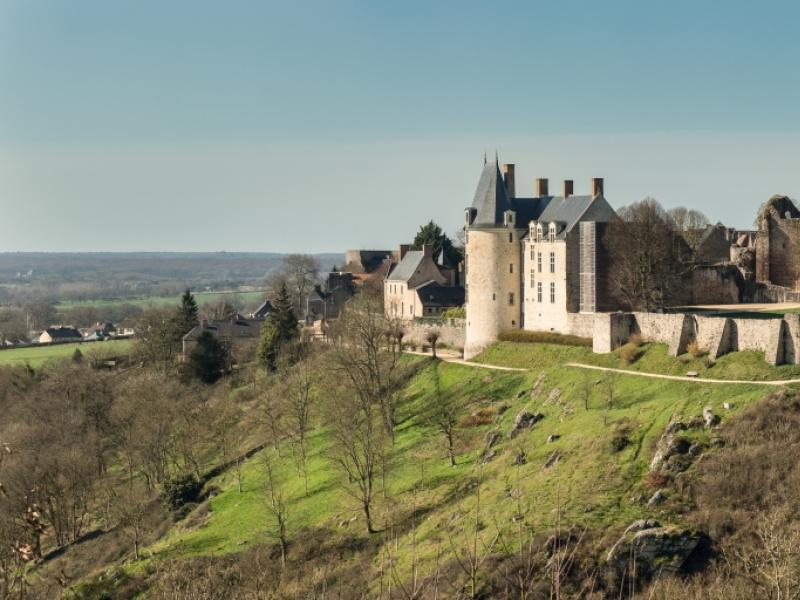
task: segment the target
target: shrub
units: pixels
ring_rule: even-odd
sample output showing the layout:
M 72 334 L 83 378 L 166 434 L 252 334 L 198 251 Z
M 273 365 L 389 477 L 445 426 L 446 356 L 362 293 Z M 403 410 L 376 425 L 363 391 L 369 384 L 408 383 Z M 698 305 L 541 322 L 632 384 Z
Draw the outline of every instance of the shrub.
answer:
M 692 340 L 687 346 L 687 353 L 695 358 L 699 358 L 708 353 L 702 350 L 696 340 Z
M 444 311 L 441 315 L 442 318 L 449 319 L 461 319 L 466 318 L 466 312 L 464 307 L 460 307 L 456 308 L 450 308 Z
M 519 343 L 542 343 L 562 345 L 592 347 L 592 339 L 570 335 L 566 335 L 550 332 L 544 332 L 517 330 L 512 330 L 499 333 L 498 340 L 505 341 Z
M 626 362 L 630 364 L 634 362 L 639 359 L 642 354 L 642 350 L 640 346 L 634 344 L 630 342 L 621 347 L 620 351 L 620 355 Z
M 640 333 L 633 333 L 629 338 L 628 343 L 638 347 L 642 346 L 644 344 L 644 340 Z
M 654 490 L 663 488 L 668 486 L 671 480 L 670 476 L 660 471 L 649 471 L 645 477 L 644 482 L 647 487 Z
M 197 478 L 193 473 L 187 473 L 178 476 L 170 480 L 164 485 L 163 496 L 165 502 L 170 509 L 177 510 L 187 504 L 197 502 L 202 488 L 201 484 Z
M 487 407 L 474 412 L 472 414 L 461 417 L 458 422 L 458 426 L 463 428 L 474 427 L 490 424 L 493 422 L 493 416 L 497 413 L 497 409 L 493 407 Z

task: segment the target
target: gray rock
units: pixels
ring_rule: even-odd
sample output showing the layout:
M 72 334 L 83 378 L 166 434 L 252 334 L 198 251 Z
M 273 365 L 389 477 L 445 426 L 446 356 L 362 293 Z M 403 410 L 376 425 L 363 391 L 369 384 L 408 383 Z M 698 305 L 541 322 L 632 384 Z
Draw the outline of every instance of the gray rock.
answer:
M 673 434 L 683 430 L 687 429 L 686 425 L 680 421 L 671 421 L 665 429 L 665 433 L 669 434 Z
M 733 408 L 733 404 L 729 402 L 724 402 L 723 404 L 723 408 L 726 410 L 730 410 Z
M 690 429 L 700 429 L 704 428 L 704 421 L 702 417 L 698 416 L 692 416 L 687 423 L 687 427 Z
M 527 460 L 526 452 L 522 451 L 518 451 L 515 457 L 513 465 L 520 466 L 526 464 Z
M 650 466 L 650 471 L 661 471 L 674 470 L 677 462 L 670 463 L 670 459 L 675 456 L 684 454 L 690 449 L 690 442 L 684 438 L 666 431 L 662 435 L 657 445 L 655 453 Z
M 702 452 L 702 448 L 703 447 L 696 443 L 690 446 L 687 453 L 693 458 L 699 456 Z
M 641 520 L 629 526 L 607 555 L 607 562 L 619 572 L 624 573 L 635 563 L 637 574 L 679 573 L 691 554 L 705 537 L 702 533 L 676 526 L 660 526 L 657 521 Z
M 659 489 L 653 495 L 647 502 L 647 506 L 652 507 L 662 504 L 666 500 L 666 496 L 663 490 Z
M 531 400 L 535 399 L 538 394 L 540 388 L 546 376 L 544 372 L 541 372 L 537 377 L 531 389 L 530 396 Z
M 485 438 L 485 449 L 488 450 L 490 449 L 501 439 L 502 435 L 500 431 L 496 430 L 492 430 L 487 432 Z
M 554 442 L 558 440 L 561 436 L 560 435 L 550 434 L 545 442 L 549 444 Z
M 716 426 L 721 422 L 719 416 L 713 413 L 713 408 L 711 405 L 707 405 L 703 410 L 703 415 L 704 423 L 706 428 L 712 428 Z
M 699 373 L 695 371 L 688 371 L 686 374 L 687 377 L 695 378 L 699 376 Z
M 553 451 L 547 459 L 544 465 L 544 468 L 550 468 L 559 462 L 561 454 L 557 451 Z
M 545 417 L 540 413 L 532 413 L 522 410 L 516 417 L 509 433 L 509 437 L 512 438 L 516 437 L 523 429 L 531 429 L 536 423 Z
M 483 464 L 487 464 L 497 456 L 497 452 L 494 450 L 486 450 L 488 451 L 484 452 L 480 462 Z

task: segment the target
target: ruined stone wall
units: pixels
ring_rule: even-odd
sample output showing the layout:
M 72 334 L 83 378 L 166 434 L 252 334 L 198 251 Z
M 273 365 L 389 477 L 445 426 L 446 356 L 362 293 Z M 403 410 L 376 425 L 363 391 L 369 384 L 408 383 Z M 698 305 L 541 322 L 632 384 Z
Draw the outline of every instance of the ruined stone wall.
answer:
M 720 265 L 716 266 L 698 266 L 691 270 L 690 285 L 692 293 L 692 303 L 700 305 L 707 304 L 735 304 L 744 300 L 746 284 L 740 271 L 734 265 Z
M 769 242 L 769 280 L 772 284 L 789 288 L 796 290 L 800 289 L 800 219 L 771 219 Z

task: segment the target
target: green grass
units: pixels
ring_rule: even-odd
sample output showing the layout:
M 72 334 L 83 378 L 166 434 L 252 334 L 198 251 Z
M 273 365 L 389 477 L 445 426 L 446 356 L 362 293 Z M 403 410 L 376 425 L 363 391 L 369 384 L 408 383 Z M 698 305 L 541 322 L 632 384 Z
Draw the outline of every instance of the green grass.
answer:
M 60 302 L 56 305 L 58 309 L 64 310 L 78 306 L 86 306 L 105 307 L 129 304 L 145 307 L 152 306 L 176 305 L 180 303 L 180 295 L 174 296 L 152 296 L 125 298 L 107 298 L 82 301 L 70 301 Z M 266 291 L 251 291 L 247 292 L 231 291 L 221 291 L 217 292 L 201 292 L 193 293 L 198 305 L 219 302 L 223 300 L 230 300 L 239 301 L 246 304 L 257 302 L 266 298 Z
M 632 496 L 652 494 L 642 483 L 656 443 L 669 419 L 700 415 L 707 404 L 725 419 L 764 396 L 765 389 L 745 384 L 715 385 L 621 376 L 615 378 L 613 403 L 609 408 L 604 387 L 598 384 L 605 375 L 564 366 L 570 360 L 621 367 L 619 354 L 594 355 L 586 348 L 503 342 L 491 347 L 476 360 L 529 369 L 524 372 L 505 372 L 430 361 L 407 383 L 400 409 L 400 419 L 386 491 L 379 491 L 375 512 L 379 526 L 391 528 L 399 572 L 410 569 L 410 512 L 416 506 L 416 550 L 424 570 L 434 562 L 438 549 L 447 550 L 445 531 L 455 513 L 464 514 L 475 506 L 475 481 L 479 481 L 486 526 L 499 529 L 512 547 L 518 526 L 512 519 L 522 505 L 526 526 L 536 533 L 552 528 L 559 513 L 564 524 L 584 526 L 600 532 L 620 530 L 635 519 L 653 514 L 644 504 L 630 502 Z M 239 494 L 234 473 L 225 473 L 210 483 L 222 491 L 210 503 L 210 513 L 204 522 L 191 528 L 180 524 L 150 549 L 153 561 L 176 556 L 216 555 L 237 552 L 251 544 L 269 540 L 262 462 L 258 454 L 244 465 L 244 491 Z M 319 430 L 311 438 L 309 495 L 286 450 L 277 474 L 291 500 L 290 532 L 297 537 L 306 527 L 366 536 L 361 510 L 325 454 L 329 441 L 327 432 Z M 419 418 L 425 406 L 440 399 L 435 390 L 458 397 L 466 416 L 479 408 L 509 406 L 491 425 L 462 430 L 457 467 L 449 467 L 442 437 Z M 649 345 L 633 368 L 683 373 L 691 368 L 723 377 L 784 377 L 788 371 L 769 368 L 756 353 L 737 353 L 721 359 L 712 369 L 702 370 L 702 360 L 671 359 L 660 345 Z M 546 416 L 534 429 L 510 440 L 506 435 L 519 411 L 539 411 Z M 480 465 L 484 436 L 495 427 L 503 433 L 496 458 L 485 465 Z M 610 442 L 616 425 L 621 422 L 632 423 L 628 446 L 615 453 Z M 682 515 L 660 506 L 659 520 L 680 523 Z M 586 376 L 592 379 L 588 411 L 584 409 L 582 391 Z M 554 467 L 544 468 L 545 461 L 555 450 L 562 456 Z M 528 462 L 519 468 L 512 463 L 518 451 L 526 452 Z M 531 394 L 532 385 L 541 377 L 538 393 Z M 549 401 L 556 387 L 560 393 L 558 401 Z M 706 441 L 707 432 L 696 432 L 693 436 Z M 549 435 L 561 436 L 556 442 L 546 443 Z M 723 410 L 723 402 L 731 403 L 731 410 Z
M 741 351 L 724 355 L 711 364 L 706 363 L 705 357 L 696 357 L 686 354 L 676 358 L 668 356 L 666 345 L 649 343 L 642 346 L 641 355 L 635 362 L 629 363 L 620 356 L 620 349 L 608 354 L 595 354 L 589 348 L 544 344 L 521 344 L 509 342 L 500 342 L 473 359 L 474 362 L 521 368 L 534 368 L 544 361 L 554 361 L 561 364 L 573 362 L 637 371 L 673 375 L 684 375 L 690 371 L 698 372 L 699 377 L 735 380 L 782 380 L 800 378 L 800 365 L 771 366 L 765 362 L 763 353 L 755 351 Z
M 36 367 L 48 362 L 62 360 L 71 358 L 76 348 L 79 348 L 84 355 L 94 352 L 125 354 L 129 352 L 132 344 L 132 340 L 109 340 L 100 342 L 73 343 L 23 348 L 15 348 L 0 350 L 0 366 L 18 366 L 26 364 Z

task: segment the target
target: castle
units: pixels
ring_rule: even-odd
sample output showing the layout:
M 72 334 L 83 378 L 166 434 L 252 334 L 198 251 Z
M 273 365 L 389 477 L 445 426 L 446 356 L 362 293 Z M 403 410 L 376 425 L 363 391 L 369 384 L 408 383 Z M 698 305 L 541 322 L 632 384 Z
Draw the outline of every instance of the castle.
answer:
M 767 321 L 723 311 L 715 313 L 693 311 L 665 313 L 623 312 L 612 298 L 607 277 L 610 257 L 604 247 L 606 227 L 617 215 L 604 196 L 603 179 L 593 178 L 588 195 L 575 195 L 573 180 L 565 180 L 560 195 L 550 195 L 547 179 L 537 179 L 533 197 L 517 197 L 514 164 L 499 165 L 497 160 L 485 163 L 472 204 L 465 212 L 465 315 L 464 356 L 469 359 L 497 340 L 502 332 L 519 329 L 574 335 L 592 339 L 595 352 L 608 352 L 622 345 L 635 333 L 645 340 L 668 343 L 670 355 L 682 354 L 693 341 L 715 358 L 731 350 L 761 350 L 770 364 L 800 363 L 800 314 L 770 315 Z M 787 196 L 773 196 L 759 209 L 757 231 L 738 231 L 719 224 L 680 233 L 689 253 L 682 295 L 685 304 L 735 304 L 751 302 L 800 302 L 800 211 Z
M 499 332 L 514 329 L 524 329 L 570 333 L 580 328 L 575 321 L 601 310 L 614 310 L 597 282 L 603 279 L 604 262 L 599 248 L 604 225 L 614 218 L 615 212 L 604 197 L 603 178 L 591 179 L 591 194 L 575 196 L 573 180 L 564 180 L 561 195 L 550 195 L 548 179 L 537 179 L 534 197 L 517 197 L 514 164 L 503 164 L 503 174 L 497 160 L 485 163 L 472 204 L 465 213 L 466 328 L 465 357 L 473 356 L 497 339 Z

